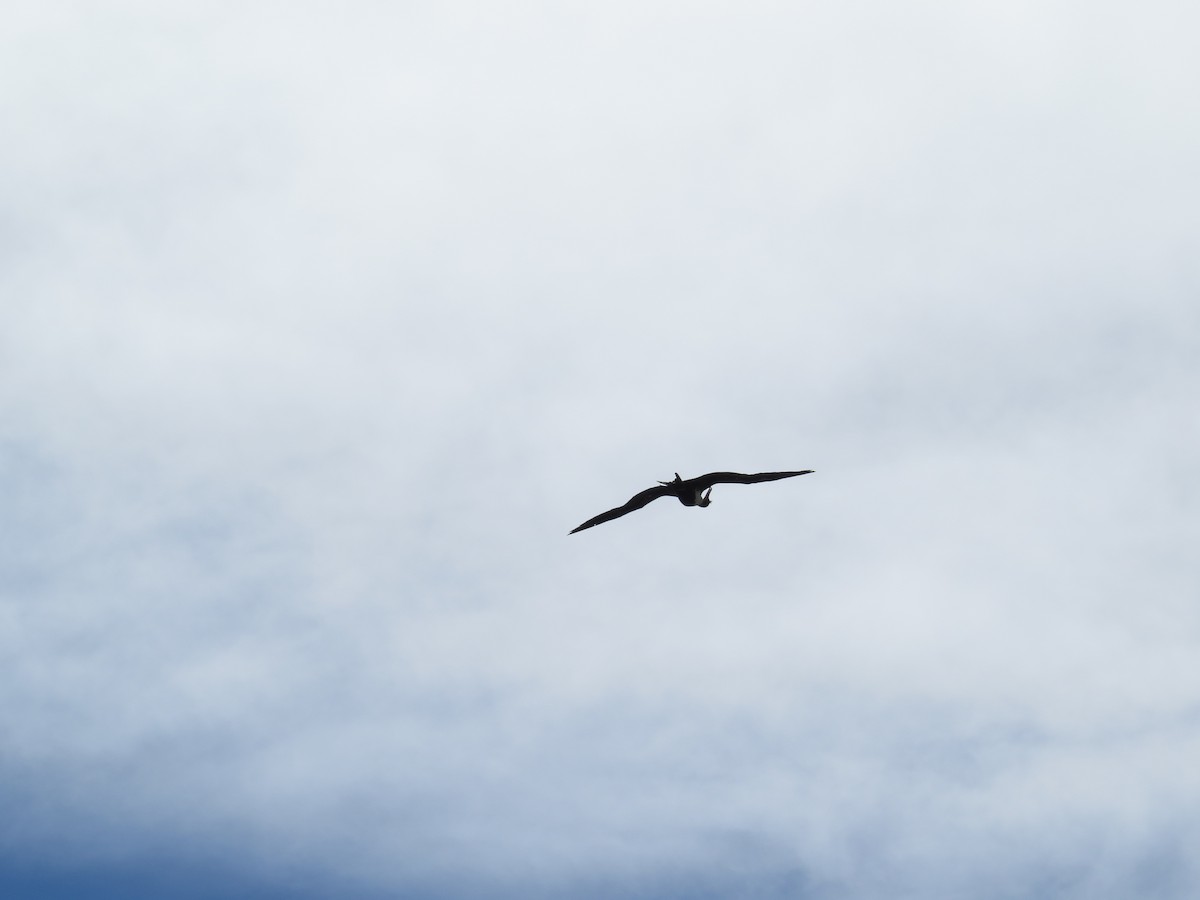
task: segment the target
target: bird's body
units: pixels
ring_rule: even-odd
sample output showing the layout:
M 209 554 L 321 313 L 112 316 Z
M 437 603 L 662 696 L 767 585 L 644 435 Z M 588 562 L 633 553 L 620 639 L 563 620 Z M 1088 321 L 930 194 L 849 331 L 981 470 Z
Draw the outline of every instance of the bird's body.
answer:
M 575 528 L 569 533 L 574 533 L 622 516 L 642 508 L 654 500 L 663 497 L 674 496 L 685 506 L 707 507 L 711 503 L 710 496 L 713 485 L 720 483 L 732 483 L 747 484 L 778 480 L 810 473 L 814 470 L 746 474 L 730 472 L 715 472 L 685 480 L 675 473 L 675 480 L 668 482 L 659 481 L 659 486 L 650 488 L 635 495 L 625 504 L 600 514 Z

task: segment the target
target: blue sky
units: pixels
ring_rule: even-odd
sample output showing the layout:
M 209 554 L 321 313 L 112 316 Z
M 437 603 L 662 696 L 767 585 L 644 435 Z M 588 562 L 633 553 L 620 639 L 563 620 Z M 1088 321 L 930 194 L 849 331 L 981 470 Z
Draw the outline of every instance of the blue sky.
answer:
M 7 896 L 671 897 L 1193 897 L 1200 888 L 1200 606 L 1200 475 L 1200 268 L 1195 241 L 1200 149 L 1196 12 L 1184 4 L 965 3 L 717 4 L 214 4 L 188 9 L 122 2 L 16 4 L 0 42 L 0 574 L 0 891 Z M 779 484 L 718 487 L 705 511 L 665 502 L 575 536 L 567 530 L 671 473 L 816 469 Z

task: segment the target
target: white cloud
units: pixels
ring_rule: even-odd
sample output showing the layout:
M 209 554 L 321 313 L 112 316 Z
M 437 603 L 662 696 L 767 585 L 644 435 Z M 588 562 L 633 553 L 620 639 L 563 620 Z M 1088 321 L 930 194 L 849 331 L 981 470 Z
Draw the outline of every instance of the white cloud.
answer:
M 7 722 L 0 788 L 21 800 L 22 818 L 0 833 L 13 856 L 64 840 L 71 856 L 136 859 L 185 843 L 224 866 L 277 874 L 296 866 L 339 884 L 451 891 L 482 882 L 522 894 L 627 888 L 659 897 L 751 883 L 764 895 L 863 896 L 1189 896 L 1199 881 L 1185 851 L 1194 832 L 1197 683 L 1195 415 L 1200 334 L 1190 247 L 1197 131 L 1187 11 L 1006 4 L 723 8 L 396 8 L 364 2 L 335 17 L 320 6 L 242 5 L 189 14 L 130 4 L 24 8 L 3 38 L 0 104 L 16 138 L 0 148 L 0 593 L 0 707 Z M 719 489 L 703 514 L 664 503 L 569 539 L 567 529 L 660 477 L 729 468 L 816 468 L 816 475 L 777 485 Z

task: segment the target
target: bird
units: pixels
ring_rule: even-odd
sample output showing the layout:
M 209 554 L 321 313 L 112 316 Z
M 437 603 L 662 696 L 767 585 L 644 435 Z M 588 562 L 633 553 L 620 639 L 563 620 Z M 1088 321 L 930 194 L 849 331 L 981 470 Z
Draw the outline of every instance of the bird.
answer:
M 639 492 L 623 505 L 604 512 L 586 521 L 568 533 L 572 534 L 620 517 L 644 507 L 652 501 L 662 497 L 675 496 L 684 506 L 705 508 L 710 505 L 712 486 L 719 483 L 748 484 L 778 480 L 813 473 L 813 469 L 799 471 L 769 472 L 750 474 L 730 472 L 714 472 L 684 480 L 676 471 L 674 480 L 669 482 L 659 481 L 657 486 Z

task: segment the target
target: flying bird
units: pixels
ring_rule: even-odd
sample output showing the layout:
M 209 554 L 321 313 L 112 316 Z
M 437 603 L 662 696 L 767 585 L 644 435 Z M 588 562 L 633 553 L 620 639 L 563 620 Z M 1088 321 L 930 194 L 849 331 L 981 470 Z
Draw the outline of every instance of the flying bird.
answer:
M 669 482 L 659 482 L 658 486 L 647 489 L 635 495 L 623 505 L 599 514 L 571 530 L 571 534 L 620 517 L 642 508 L 657 498 L 672 496 L 677 498 L 684 506 L 709 507 L 712 486 L 719 483 L 748 484 L 771 481 L 812 473 L 814 469 L 801 471 L 771 472 L 751 474 L 728 472 L 713 472 L 684 481 L 676 471 L 674 480 Z

